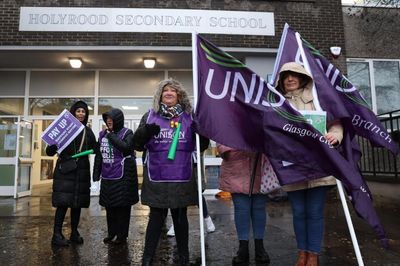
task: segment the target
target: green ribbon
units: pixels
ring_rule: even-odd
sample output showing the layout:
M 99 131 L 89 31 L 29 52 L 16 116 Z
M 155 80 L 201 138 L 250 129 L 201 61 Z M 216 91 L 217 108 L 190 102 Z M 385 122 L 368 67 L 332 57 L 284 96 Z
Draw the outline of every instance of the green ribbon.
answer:
M 170 160 L 174 160 L 175 158 L 177 148 L 179 137 L 179 135 L 181 127 L 181 122 L 178 122 L 178 125 L 175 131 L 172 142 L 169 149 L 168 154 L 168 159 Z
M 92 149 L 88 150 L 87 150 L 76 154 L 70 157 L 73 158 L 77 158 L 89 155 L 94 153 L 94 150 Z

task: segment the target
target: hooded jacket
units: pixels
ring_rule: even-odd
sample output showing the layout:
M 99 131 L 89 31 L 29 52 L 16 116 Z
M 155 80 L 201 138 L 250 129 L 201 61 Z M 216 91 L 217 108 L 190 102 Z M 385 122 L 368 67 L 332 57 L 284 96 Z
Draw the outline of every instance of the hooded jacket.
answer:
M 314 110 L 316 109 L 313 101 L 314 99 L 312 92 L 313 84 L 313 80 L 311 76 L 300 64 L 294 62 L 290 62 L 283 65 L 282 66 L 275 84 L 278 91 L 280 91 L 284 96 L 296 110 Z M 283 186 L 284 191 L 292 191 L 322 186 L 336 185 L 336 179 L 332 176 L 328 176 L 321 178 L 317 179 L 298 183 L 290 184 Z M 283 77 L 284 72 L 293 72 L 301 75 L 302 79 L 302 84 L 300 84 L 300 88 L 294 91 L 286 92 L 285 93 L 282 75 Z M 327 132 L 334 134 L 340 143 L 343 138 L 343 128 L 339 121 L 327 121 Z
M 70 111 L 74 116 L 77 109 L 82 107 L 86 112 L 85 120 L 81 123 L 85 126 L 85 136 L 83 131 L 62 151 L 58 158 L 54 172 L 52 203 L 53 207 L 69 207 L 74 208 L 85 207 L 85 208 L 89 207 L 90 201 L 90 165 L 88 156 L 81 157 L 77 159 L 77 168 L 71 172 L 63 174 L 60 170 L 60 165 L 64 162 L 70 159 L 71 156 L 77 153 L 83 137 L 84 139 L 82 149 L 82 151 L 92 149 L 98 151 L 94 134 L 92 130 L 86 125 L 88 121 L 89 113 L 88 107 L 86 103 L 82 101 L 78 101 L 71 106 Z M 48 146 L 46 152 L 48 156 L 52 156 L 56 153 L 52 153 Z
M 195 175 L 195 168 L 190 165 L 186 167 L 192 167 L 192 172 L 191 179 L 187 182 L 153 182 L 149 179 L 147 166 L 145 160 L 143 172 L 143 181 L 141 195 L 141 200 L 142 204 L 157 208 L 181 208 L 197 204 L 197 185 Z M 173 80 L 165 80 L 160 82 L 153 100 L 153 110 L 156 116 L 161 117 L 159 114 L 160 109 L 160 105 L 163 88 L 168 85 L 174 87 L 177 91 L 179 104 L 181 104 L 183 111 L 190 115 L 192 108 L 188 96 L 181 84 Z M 146 129 L 146 125 L 149 115 L 148 111 L 142 118 L 139 126 L 135 133 L 135 148 L 142 151 L 146 149 L 145 146 L 154 136 L 149 135 Z M 193 134 L 192 138 L 196 137 Z M 163 119 L 168 119 L 164 117 Z
M 123 162 L 123 176 L 118 179 L 102 179 L 100 190 L 100 197 L 99 201 L 101 206 L 106 207 L 113 207 L 130 206 L 138 202 L 139 198 L 138 193 L 138 186 L 137 169 L 133 144 L 133 131 L 125 128 L 126 132 L 121 140 L 117 133 L 124 129 L 124 115 L 120 109 L 112 109 L 102 115 L 105 124 L 109 116 L 113 121 L 113 131 L 109 132 L 105 128 L 100 134 L 100 135 L 104 134 L 104 137 L 108 139 L 110 144 L 115 148 L 122 153 L 125 158 Z M 101 177 L 101 172 L 103 159 L 101 153 L 96 154 L 93 175 L 93 180 L 99 180 Z

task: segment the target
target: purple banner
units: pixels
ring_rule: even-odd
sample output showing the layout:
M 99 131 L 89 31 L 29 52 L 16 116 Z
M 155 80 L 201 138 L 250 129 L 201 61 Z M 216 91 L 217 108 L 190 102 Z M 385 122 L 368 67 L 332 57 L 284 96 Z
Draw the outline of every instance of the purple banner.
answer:
M 370 193 L 357 168 L 353 155 L 352 142 L 350 137 L 345 138 L 341 152 L 330 145 L 324 137 L 315 128 L 311 126 L 299 112 L 292 108 L 282 95 L 239 61 L 200 36 L 197 36 L 197 44 L 198 98 L 196 112 L 199 133 L 217 142 L 236 149 L 262 152 L 268 156 L 282 185 L 333 175 L 344 183 L 350 193 L 353 205 L 359 214 L 369 222 L 381 239 L 385 239 L 385 233 L 373 208 Z M 290 61 L 295 61 L 297 50 L 285 49 L 283 54 L 280 58 L 290 58 L 290 54 L 294 56 Z M 328 121 L 336 118 L 337 113 L 332 114 L 330 107 L 328 111 Z M 347 110 L 340 108 L 339 112 L 346 114 Z M 319 97 L 330 97 L 323 94 Z
M 399 153 L 399 145 L 391 139 L 390 135 L 370 108 L 360 93 L 344 75 L 315 48 L 308 42 L 299 35 L 299 39 L 296 39 L 296 33 L 286 24 L 283 34 L 272 79 L 274 81 L 277 77 L 277 73 L 283 64 L 294 61 L 304 66 L 309 73 L 313 76 L 315 88 L 322 109 L 326 111 L 332 116 L 331 119 L 341 119 L 342 123 L 346 123 L 346 128 L 352 136 L 355 134 L 363 137 L 369 140 L 373 146 L 383 147 L 389 150 L 394 154 Z M 302 58 L 302 50 L 307 60 Z M 298 46 L 300 41 L 302 47 Z
M 61 153 L 75 138 L 84 128 L 84 125 L 69 112 L 69 111 L 65 109 L 50 125 L 41 135 L 42 140 L 49 145 L 55 144 L 58 148 L 57 153 Z

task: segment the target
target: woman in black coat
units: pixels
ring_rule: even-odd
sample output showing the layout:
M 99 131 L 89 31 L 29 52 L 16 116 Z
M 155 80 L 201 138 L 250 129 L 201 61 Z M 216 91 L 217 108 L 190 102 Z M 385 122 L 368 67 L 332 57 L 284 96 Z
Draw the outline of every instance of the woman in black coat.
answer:
M 128 236 L 131 210 L 131 206 L 137 203 L 139 199 L 138 194 L 138 185 L 137 170 L 133 145 L 133 131 L 124 127 L 124 116 L 121 110 L 117 109 L 112 109 L 108 112 L 103 114 L 103 119 L 107 127 L 106 129 L 100 132 L 98 143 L 100 153 L 95 156 L 94 180 L 102 179 L 100 191 L 100 205 L 106 208 L 108 235 L 103 241 L 106 243 L 118 244 L 125 243 Z
M 71 208 L 71 230 L 70 241 L 79 244 L 83 244 L 83 239 L 77 230 L 80 218 L 81 208 L 85 208 L 89 207 L 90 201 L 90 165 L 88 156 L 81 157 L 76 160 L 76 168 L 66 171 L 64 166 L 66 161 L 74 160 L 70 157 L 80 151 L 92 149 L 97 150 L 97 146 L 95 137 L 93 131 L 86 125 L 88 121 L 89 113 L 88 107 L 86 103 L 82 101 L 78 101 L 71 106 L 70 111 L 86 128 L 79 134 L 74 139 L 59 155 L 54 172 L 52 200 L 52 205 L 57 208 L 55 213 L 54 230 L 52 240 L 52 244 L 58 246 L 69 246 L 69 241 L 62 235 L 62 226 L 68 208 Z M 56 154 L 58 149 L 57 145 L 51 145 L 46 148 L 46 155 L 51 156 Z

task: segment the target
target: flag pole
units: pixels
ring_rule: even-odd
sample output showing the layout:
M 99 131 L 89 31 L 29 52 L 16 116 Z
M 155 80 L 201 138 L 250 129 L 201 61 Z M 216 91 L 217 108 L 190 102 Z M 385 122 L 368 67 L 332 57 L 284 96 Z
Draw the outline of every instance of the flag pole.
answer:
M 200 148 L 200 139 L 198 134 L 196 132 L 196 152 L 197 168 L 198 198 L 199 216 L 201 248 L 201 258 L 202 264 L 200 265 L 206 266 L 205 255 L 205 248 L 204 229 L 203 212 L 202 189 L 202 178 L 201 173 L 202 175 L 201 167 L 202 167 L 201 163 Z M 192 32 L 192 63 L 193 81 L 194 103 L 194 112 L 197 106 L 198 96 L 198 67 L 197 54 L 198 56 L 197 49 L 197 32 Z
M 342 204 L 348 226 L 352 241 L 358 263 L 359 266 L 364 266 L 364 265 L 362 257 L 358 243 L 354 228 L 349 211 L 347 203 L 345 197 L 343 189 L 343 186 L 340 180 L 336 179 L 338 190 Z
M 353 246 L 357 259 L 359 266 L 364 266 L 360 250 L 355 232 L 349 211 L 347 203 L 345 198 L 341 181 L 336 179 L 338 189 L 347 224 L 350 234 L 352 240 Z M 305 54 L 301 39 L 300 38 L 300 34 L 296 31 L 296 39 L 304 65 L 304 67 L 311 76 L 313 76 L 309 63 Z M 319 101 L 317 95 L 315 87 L 315 81 L 313 87 L 314 104 L 317 110 L 322 110 L 320 106 Z

